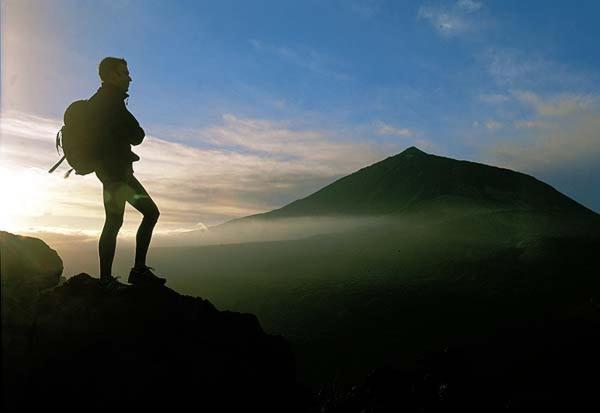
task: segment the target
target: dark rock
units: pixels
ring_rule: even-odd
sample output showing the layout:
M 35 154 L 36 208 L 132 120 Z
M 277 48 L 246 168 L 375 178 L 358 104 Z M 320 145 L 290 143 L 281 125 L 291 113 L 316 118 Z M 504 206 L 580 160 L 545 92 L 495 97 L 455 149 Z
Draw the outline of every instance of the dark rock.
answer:
M 2 324 L 3 328 L 11 326 L 19 326 L 31 324 L 36 302 L 41 291 L 57 285 L 63 270 L 63 262 L 56 252 L 40 239 L 12 234 L 4 231 L 0 231 L 0 267 Z
M 67 280 L 61 276 L 63 267 L 60 257 L 41 240 L 0 232 L 2 284 L 2 401 L 3 411 L 26 411 L 36 408 L 68 410 L 94 409 L 177 409 L 188 408 L 211 411 L 299 411 L 308 398 L 296 383 L 295 362 L 290 346 L 282 337 L 265 334 L 254 315 L 218 310 L 207 300 L 181 295 L 166 287 L 144 288 L 119 284 L 110 290 L 88 274 L 79 274 Z
M 28 361 L 28 349 L 29 335 L 35 314 L 37 303 L 41 292 L 57 285 L 63 270 L 63 263 L 57 253 L 41 240 L 35 238 L 15 235 L 4 231 L 0 231 L 0 263 L 2 330 L 2 379 L 3 401 L 14 391 L 23 386 L 25 378 L 25 367 Z
M 54 289 L 43 294 L 39 302 L 28 350 L 30 358 L 26 386 L 21 393 L 11 395 L 19 409 L 36 407 L 68 409 L 93 406 L 97 408 L 176 408 L 191 407 L 209 411 L 238 409 L 264 411 L 293 411 L 300 406 L 295 378 L 295 363 L 289 344 L 281 337 L 264 334 L 255 315 L 216 310 L 211 303 L 203 299 L 180 295 L 167 287 L 145 288 L 124 285 L 119 289 L 109 290 L 102 288 L 98 279 L 80 273 Z
M 416 365 L 408 365 L 403 368 L 382 367 L 374 370 L 360 383 L 342 390 L 324 389 L 319 396 L 322 411 L 332 413 L 387 412 L 409 411 L 430 412 L 570 411 L 585 411 L 597 404 L 598 374 L 600 367 L 600 314 L 589 306 L 574 318 L 553 321 L 535 326 L 526 324 L 498 331 L 496 335 L 488 340 L 461 346 L 448 347 L 442 351 L 425 353 Z

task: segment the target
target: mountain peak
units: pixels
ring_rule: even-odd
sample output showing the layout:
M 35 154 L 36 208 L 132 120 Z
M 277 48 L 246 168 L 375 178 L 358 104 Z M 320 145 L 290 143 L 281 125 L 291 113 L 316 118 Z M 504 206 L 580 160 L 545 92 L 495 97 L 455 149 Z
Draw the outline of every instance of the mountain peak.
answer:
M 411 146 L 399 154 L 400 155 L 427 155 L 427 154 L 416 147 L 415 146 Z
M 462 210 L 472 209 L 505 210 L 510 209 L 539 210 L 588 211 L 574 201 L 545 184 L 530 176 L 513 171 L 473 162 L 457 160 L 429 154 L 411 145 L 402 152 L 359 170 L 338 180 L 307 197 L 293 202 L 279 209 L 263 214 L 261 218 L 312 216 L 405 214 L 410 211 L 441 210 Z

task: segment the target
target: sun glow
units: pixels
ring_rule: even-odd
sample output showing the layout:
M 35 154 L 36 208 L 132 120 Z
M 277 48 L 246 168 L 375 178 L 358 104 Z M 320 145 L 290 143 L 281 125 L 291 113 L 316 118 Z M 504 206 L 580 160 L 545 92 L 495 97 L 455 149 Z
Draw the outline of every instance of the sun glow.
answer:
M 17 232 L 28 226 L 29 222 L 32 218 L 39 217 L 47 213 L 49 204 L 48 190 L 46 172 L 36 168 L 8 168 L 0 165 L 0 180 L 2 195 L 0 202 L 0 229 L 13 232 Z

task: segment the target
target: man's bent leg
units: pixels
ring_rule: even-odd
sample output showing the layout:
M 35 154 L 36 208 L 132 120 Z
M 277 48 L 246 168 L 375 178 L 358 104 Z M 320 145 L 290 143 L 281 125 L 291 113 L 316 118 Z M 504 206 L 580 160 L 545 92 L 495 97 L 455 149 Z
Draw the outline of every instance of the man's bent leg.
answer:
M 143 214 L 143 218 L 136 235 L 136 244 L 135 267 L 142 268 L 146 266 L 146 260 L 147 254 L 151 240 L 154 227 L 156 224 L 160 214 L 158 208 L 145 189 L 134 176 L 130 183 L 130 187 L 132 192 L 127 200 L 133 207 Z
M 105 277 L 112 276 L 112 266 L 116 249 L 117 236 L 123 222 L 125 203 L 131 191 L 126 184 L 120 183 L 112 183 L 103 185 L 103 195 L 105 214 L 105 222 L 99 242 L 100 276 Z

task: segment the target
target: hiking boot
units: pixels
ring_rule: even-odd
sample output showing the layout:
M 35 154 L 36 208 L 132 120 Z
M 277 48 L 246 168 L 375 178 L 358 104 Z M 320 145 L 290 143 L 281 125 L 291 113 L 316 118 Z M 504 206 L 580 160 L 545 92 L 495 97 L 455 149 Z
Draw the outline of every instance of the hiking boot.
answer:
M 138 285 L 163 285 L 166 283 L 166 279 L 157 276 L 150 270 L 154 270 L 154 268 L 145 266 L 141 268 L 132 268 L 128 279 L 128 283 Z
M 108 290 L 114 290 L 112 291 L 120 290 L 125 288 L 127 287 L 123 284 L 122 284 L 117 280 L 121 277 L 107 276 L 101 276 L 100 279 L 100 286 L 105 289 Z

